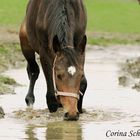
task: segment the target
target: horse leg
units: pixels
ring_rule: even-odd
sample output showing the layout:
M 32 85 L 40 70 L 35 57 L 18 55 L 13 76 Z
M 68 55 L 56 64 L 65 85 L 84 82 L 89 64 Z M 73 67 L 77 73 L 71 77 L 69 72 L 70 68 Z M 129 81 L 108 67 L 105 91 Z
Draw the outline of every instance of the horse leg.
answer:
M 83 113 L 82 109 L 83 97 L 87 88 L 87 81 L 85 76 L 84 76 L 81 81 L 80 86 L 80 90 L 83 94 L 82 96 L 80 93 L 80 98 L 78 102 L 78 109 L 79 113 Z
M 39 74 L 39 68 L 35 60 L 35 54 L 31 54 L 30 53 L 30 57 L 31 57 L 30 59 L 27 55 L 26 57 L 27 63 L 28 61 L 27 67 L 27 71 L 30 82 L 28 92 L 25 99 L 26 103 L 28 106 L 33 105 L 34 101 L 35 103 L 34 90 L 34 86 Z M 32 55 L 32 58 L 31 56 Z
M 50 59 L 46 54 L 44 49 L 42 48 L 40 52 L 40 59 L 44 74 L 46 79 L 47 85 L 47 89 L 46 100 L 48 107 L 48 108 L 50 112 L 56 112 L 59 106 L 57 100 L 55 96 L 54 85 L 53 85 L 52 70 L 52 66 L 50 61 L 51 61 Z
M 34 101 L 35 103 L 34 90 L 34 86 L 39 74 L 39 69 L 38 65 L 35 60 L 35 53 L 34 51 L 29 44 L 27 37 L 27 36 L 26 32 L 25 27 L 26 26 L 22 25 L 20 31 L 20 39 L 21 49 L 23 54 L 26 59 L 28 64 L 27 65 L 27 71 L 30 82 L 28 92 L 25 99 L 26 103 L 28 106 L 33 105 Z

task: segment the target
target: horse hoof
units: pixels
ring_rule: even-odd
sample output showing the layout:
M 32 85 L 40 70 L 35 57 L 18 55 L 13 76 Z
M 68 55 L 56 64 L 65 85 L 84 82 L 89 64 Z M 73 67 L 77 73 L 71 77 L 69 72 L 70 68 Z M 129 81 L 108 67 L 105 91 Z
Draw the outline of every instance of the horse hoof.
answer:
M 56 112 L 59 106 L 57 101 L 55 97 L 56 96 L 50 96 L 48 97 L 47 95 L 47 102 L 48 108 L 51 113 Z
M 33 96 L 31 97 L 27 95 L 25 99 L 25 101 L 28 107 L 32 107 L 35 101 L 35 98 Z
M 80 115 L 81 114 L 84 112 L 83 109 L 78 109 Z

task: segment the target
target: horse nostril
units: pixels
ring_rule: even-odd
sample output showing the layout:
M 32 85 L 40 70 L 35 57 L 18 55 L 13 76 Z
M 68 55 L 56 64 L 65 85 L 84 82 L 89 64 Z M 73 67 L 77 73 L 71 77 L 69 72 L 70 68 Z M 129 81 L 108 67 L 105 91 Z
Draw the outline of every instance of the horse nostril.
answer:
M 69 114 L 68 116 L 68 112 L 64 114 L 64 120 L 68 120 Z
M 67 113 L 64 114 L 64 120 L 69 121 L 77 121 L 79 118 L 79 113 L 77 111 L 77 114 L 73 116 L 69 115 L 68 111 Z
M 79 117 L 79 112 L 77 112 L 77 116 Z

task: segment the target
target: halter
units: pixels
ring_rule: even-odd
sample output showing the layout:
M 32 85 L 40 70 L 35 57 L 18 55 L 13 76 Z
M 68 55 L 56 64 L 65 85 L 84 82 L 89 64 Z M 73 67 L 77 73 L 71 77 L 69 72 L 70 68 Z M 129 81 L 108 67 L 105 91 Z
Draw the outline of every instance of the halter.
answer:
M 53 74 L 53 82 L 55 93 L 56 99 L 58 95 L 59 96 L 62 96 L 73 97 L 79 100 L 80 96 L 79 98 L 79 94 L 70 92 L 64 92 L 57 90 L 55 79 L 55 73 L 54 68 L 55 70 L 55 65 L 57 57 L 57 54 L 54 59 L 53 66 L 53 70 L 52 68 Z M 83 94 L 80 90 L 79 92 L 83 97 Z

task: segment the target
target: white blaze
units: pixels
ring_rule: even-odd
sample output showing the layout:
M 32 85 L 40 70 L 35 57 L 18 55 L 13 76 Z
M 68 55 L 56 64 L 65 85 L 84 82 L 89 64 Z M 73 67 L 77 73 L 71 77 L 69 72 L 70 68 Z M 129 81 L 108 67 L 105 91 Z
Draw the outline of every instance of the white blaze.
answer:
M 69 68 L 68 66 L 68 73 L 73 76 L 76 72 L 76 68 L 74 66 L 70 66 Z

